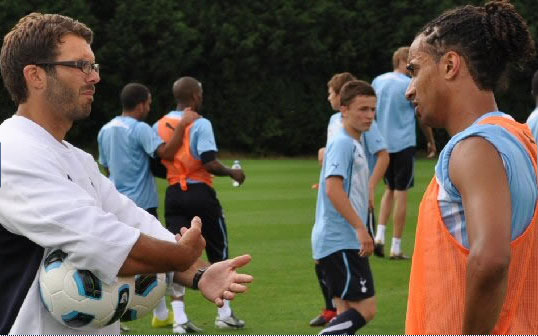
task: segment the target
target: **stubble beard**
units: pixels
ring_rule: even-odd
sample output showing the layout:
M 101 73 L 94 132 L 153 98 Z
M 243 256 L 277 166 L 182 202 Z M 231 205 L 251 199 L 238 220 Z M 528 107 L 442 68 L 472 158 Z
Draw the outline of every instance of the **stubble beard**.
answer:
M 83 104 L 78 103 L 79 96 L 75 91 L 75 90 L 69 87 L 60 80 L 54 75 L 48 75 L 50 84 L 45 91 L 45 96 L 47 100 L 56 111 L 67 119 L 72 122 L 87 118 L 90 114 L 91 110 L 91 103 Z

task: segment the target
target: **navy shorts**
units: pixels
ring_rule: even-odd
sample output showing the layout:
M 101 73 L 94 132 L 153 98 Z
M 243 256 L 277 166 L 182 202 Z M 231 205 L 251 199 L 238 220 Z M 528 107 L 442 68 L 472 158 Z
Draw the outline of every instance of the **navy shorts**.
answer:
M 221 206 L 216 196 L 215 190 L 211 187 L 204 183 L 189 183 L 187 192 L 182 190 L 178 183 L 167 187 L 165 198 L 165 220 L 168 230 L 175 234 L 179 233 L 182 227 L 189 228 L 193 217 L 196 216 L 200 217 L 202 221 L 202 234 L 206 242 L 206 254 L 209 262 L 214 263 L 228 259 L 228 247 L 227 230 Z
M 360 301 L 374 296 L 375 292 L 372 273 L 369 264 L 368 258 L 359 256 L 359 250 L 350 250 L 341 250 L 319 260 L 319 264 L 321 268 L 330 296 L 340 298 L 347 301 Z
M 383 180 L 390 190 L 404 191 L 409 189 L 414 186 L 414 176 L 415 154 L 416 150 L 415 147 L 410 147 L 398 152 L 389 154 L 390 161 Z

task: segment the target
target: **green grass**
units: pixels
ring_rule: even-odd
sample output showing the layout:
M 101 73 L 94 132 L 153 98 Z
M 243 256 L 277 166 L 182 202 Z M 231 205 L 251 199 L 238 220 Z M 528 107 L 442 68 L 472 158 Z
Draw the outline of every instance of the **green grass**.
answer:
M 229 178 L 215 178 L 215 186 L 227 220 L 231 257 L 249 252 L 253 257 L 252 263 L 243 270 L 253 275 L 255 279 L 247 293 L 236 298 L 232 306 L 237 315 L 246 321 L 246 327 L 242 330 L 222 331 L 214 327 L 216 309 L 214 305 L 204 300 L 198 292 L 187 290 L 186 307 L 189 318 L 208 334 L 317 334 L 320 329 L 309 327 L 308 321 L 319 313 L 323 304 L 321 293 L 315 276 L 311 251 L 310 236 L 315 214 L 316 192 L 310 186 L 318 181 L 319 167 L 316 160 L 307 160 L 242 160 L 241 164 L 247 175 L 245 185 L 234 189 Z M 410 267 L 410 261 L 393 261 L 372 257 L 370 261 L 373 271 L 378 301 L 378 313 L 375 319 L 358 332 L 366 334 L 403 334 Z M 406 226 L 403 241 L 403 248 L 406 253 L 412 254 L 416 221 L 420 199 L 434 172 L 434 160 L 419 159 L 416 166 L 415 186 L 410 192 Z M 171 333 L 171 328 L 153 329 L 150 325 L 150 315 L 142 319 L 128 323 L 132 333 L 147 334 Z M 162 206 L 166 182 L 160 179 L 159 188 L 161 199 L 160 215 L 163 219 Z M 376 192 L 376 204 L 378 207 L 384 187 L 381 183 Z M 387 243 L 392 235 L 392 223 L 387 230 Z M 231 161 L 225 160 L 226 164 L 231 165 Z

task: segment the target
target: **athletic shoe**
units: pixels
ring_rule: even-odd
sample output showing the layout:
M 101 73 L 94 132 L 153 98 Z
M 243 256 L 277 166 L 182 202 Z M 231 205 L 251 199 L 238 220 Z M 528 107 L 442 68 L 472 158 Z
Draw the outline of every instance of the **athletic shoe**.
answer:
M 125 333 L 130 331 L 130 329 L 129 326 L 128 328 L 126 324 L 122 323 L 120 323 L 120 331 L 121 333 Z
M 389 259 L 394 260 L 406 260 L 410 259 L 410 257 L 403 254 L 403 252 L 399 254 L 398 254 L 391 252 L 390 255 Z
M 174 323 L 174 315 L 172 311 L 169 311 L 169 314 L 167 319 L 166 320 L 162 320 L 158 319 L 155 315 L 153 315 L 152 322 L 151 324 L 153 328 L 162 328 L 172 326 Z
M 374 251 L 374 255 L 378 257 L 384 258 L 385 257 L 384 250 L 384 244 L 383 244 L 379 242 L 375 242 Z
M 173 328 L 173 333 L 178 334 L 196 333 L 200 333 L 204 330 L 196 326 L 189 320 L 187 322 L 182 324 L 176 323 L 174 323 Z
M 321 314 L 316 317 L 310 321 L 310 326 L 316 327 L 323 326 L 330 322 L 336 315 L 336 311 L 327 309 L 324 309 Z
M 218 315 L 215 320 L 215 325 L 217 328 L 224 329 L 229 329 L 233 328 L 237 329 L 242 328 L 246 325 L 244 321 L 237 318 L 232 311 L 231 315 L 226 318 L 221 319 Z

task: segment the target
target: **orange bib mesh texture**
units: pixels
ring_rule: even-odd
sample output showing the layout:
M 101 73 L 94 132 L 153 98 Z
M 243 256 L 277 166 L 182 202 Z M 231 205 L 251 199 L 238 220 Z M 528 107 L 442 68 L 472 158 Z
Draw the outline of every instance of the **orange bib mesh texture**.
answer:
M 420 207 L 410 281 L 406 323 L 406 334 L 461 334 L 462 330 L 465 293 L 465 284 L 468 250 L 463 246 L 450 234 L 443 221 L 437 199 L 440 186 L 434 176 L 424 195 Z M 538 330 L 538 234 L 536 227 L 537 209 L 535 209 L 534 217 L 524 233 L 511 243 L 511 260 L 509 268 L 507 295 L 499 319 L 493 330 L 493 334 L 536 334 Z M 531 157 L 536 172 L 537 149 L 533 138 L 527 126 L 502 117 L 491 117 L 483 120 L 479 124 L 495 124 L 503 127 L 519 139 Z

